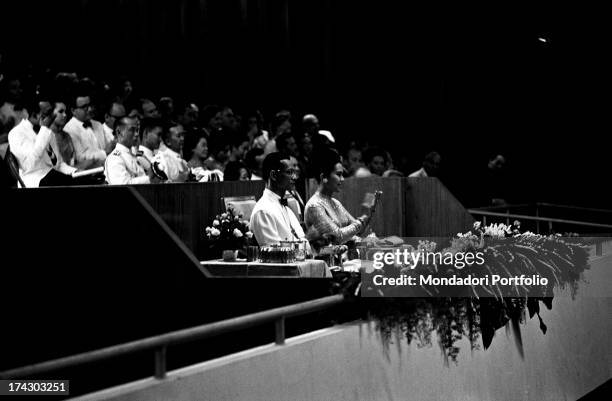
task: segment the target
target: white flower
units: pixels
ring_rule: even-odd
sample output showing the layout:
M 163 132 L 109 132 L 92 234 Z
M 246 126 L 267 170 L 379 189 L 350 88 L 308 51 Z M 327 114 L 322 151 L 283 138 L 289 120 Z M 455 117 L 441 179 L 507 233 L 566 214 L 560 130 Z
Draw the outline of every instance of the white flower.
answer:
M 211 227 L 206 227 L 206 232 L 208 235 L 211 231 L 212 230 Z
M 221 232 L 219 232 L 221 231 L 215 228 L 214 227 L 211 231 L 211 235 L 217 237 L 215 236 L 219 236 Z
M 474 221 L 473 228 L 476 230 L 480 229 L 481 225 L 481 222 L 480 221 L 476 221 L 475 223 Z
M 234 219 L 235 221 L 239 221 L 239 217 L 237 216 L 235 216 Z
M 233 235 L 238 238 L 241 238 L 243 235 L 243 233 L 237 228 L 236 227 L 233 231 Z
M 220 223 L 219 220 L 215 219 L 213 222 L 213 225 L 214 227 L 219 226 Z
M 247 238 L 251 239 L 253 237 L 253 233 L 251 231 L 247 231 L 245 234 Z
M 226 219 L 228 217 L 228 213 L 222 213 L 221 216 L 222 219 Z

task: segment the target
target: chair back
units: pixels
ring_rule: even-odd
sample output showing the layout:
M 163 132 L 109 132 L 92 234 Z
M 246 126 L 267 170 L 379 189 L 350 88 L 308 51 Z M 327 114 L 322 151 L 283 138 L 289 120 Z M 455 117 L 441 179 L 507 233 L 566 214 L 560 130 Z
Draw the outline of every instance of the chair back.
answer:
M 302 214 L 303 211 L 300 210 L 299 202 L 297 200 L 293 195 L 289 194 L 286 195 L 287 203 L 288 207 L 292 210 L 296 217 L 297 217 L 298 221 L 302 222 L 303 221 Z
M 242 214 L 244 219 L 250 220 L 251 215 L 256 204 L 256 200 L 255 196 L 237 196 L 235 197 L 224 197 L 223 200 L 226 212 L 230 206 L 231 206 L 237 214 Z
M 6 151 L 5 160 L 8 166 L 11 175 L 19 184 L 21 188 L 25 188 L 25 184 L 19 174 L 19 164 L 17 159 L 11 151 L 9 146 Z

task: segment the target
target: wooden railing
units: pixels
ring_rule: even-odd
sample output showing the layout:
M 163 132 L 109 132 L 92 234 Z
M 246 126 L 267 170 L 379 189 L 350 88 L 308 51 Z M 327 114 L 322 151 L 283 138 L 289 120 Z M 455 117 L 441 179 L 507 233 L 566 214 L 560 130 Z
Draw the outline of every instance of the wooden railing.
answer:
M 0 379 L 15 379 L 34 376 L 58 370 L 118 357 L 149 350 L 154 350 L 155 356 L 155 363 L 154 376 L 159 379 L 166 377 L 166 352 L 168 346 L 207 338 L 235 331 L 246 329 L 273 321 L 275 322 L 275 343 L 282 346 L 285 342 L 285 318 L 292 317 L 330 308 L 344 302 L 344 295 L 334 295 L 296 304 L 277 308 L 182 330 L 172 332 L 139 340 L 92 351 L 0 372 Z

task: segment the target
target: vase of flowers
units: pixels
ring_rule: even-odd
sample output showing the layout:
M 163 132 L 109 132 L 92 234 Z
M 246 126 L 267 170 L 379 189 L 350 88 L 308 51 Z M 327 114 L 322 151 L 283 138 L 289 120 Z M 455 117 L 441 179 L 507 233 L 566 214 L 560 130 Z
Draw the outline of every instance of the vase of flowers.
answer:
M 249 245 L 253 237 L 252 233 L 249 229 L 249 222 L 243 219 L 242 214 L 236 213 L 234 209 L 230 206 L 226 212 L 216 215 L 210 226 L 205 226 L 200 248 L 200 256 L 209 259 L 218 259 L 222 257 L 224 251 L 229 250 L 238 251 L 244 253 L 245 248 Z

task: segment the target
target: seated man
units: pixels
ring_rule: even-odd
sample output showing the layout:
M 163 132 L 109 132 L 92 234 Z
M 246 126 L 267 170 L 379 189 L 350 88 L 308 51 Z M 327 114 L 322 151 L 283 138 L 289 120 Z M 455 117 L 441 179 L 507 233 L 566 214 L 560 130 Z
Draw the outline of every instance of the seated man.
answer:
M 287 240 L 291 241 L 306 240 L 305 235 L 296 216 L 287 205 L 285 194 L 294 184 L 296 176 L 289 159 L 276 152 L 266 155 L 263 164 L 263 175 L 267 182 L 262 196 L 256 204 L 250 219 L 250 227 L 259 245 L 264 246 L 278 244 L 282 241 Z
M 101 166 L 103 165 L 107 155 L 105 150 L 100 147 L 99 141 L 92 128 L 91 117 L 91 110 L 92 108 L 89 96 L 77 96 L 72 111 L 73 116 L 63 128 L 71 137 L 75 148 L 76 166 L 80 169 L 89 169 Z
M 147 175 L 144 170 L 138 163 L 136 157 L 131 153 L 130 149 L 134 144 L 138 134 L 139 127 L 136 119 L 128 117 L 122 117 L 116 124 L 116 133 L 117 143 L 114 151 L 106 158 L 105 167 L 105 174 L 108 183 L 112 185 L 141 184 L 156 183 L 160 181 L 155 176 L 151 170 Z
M 161 136 L 163 129 L 163 122 L 157 118 L 145 118 L 142 123 L 141 135 L 142 135 L 139 147 L 138 148 L 137 159 L 139 163 L 147 173 L 151 170 L 151 165 L 158 151 L 161 141 Z
M 159 163 L 159 168 L 167 176 L 168 182 L 184 182 L 188 180 L 190 176 L 190 169 L 188 163 L 181 157 L 184 141 L 184 130 L 181 124 L 174 124 L 163 131 L 163 142 L 167 145 L 163 148 L 160 146 L 158 153 L 153 161 Z
M 66 165 L 57 155 L 57 147 L 53 131 L 58 131 L 65 120 L 65 115 L 58 113 L 57 108 L 53 112 L 41 113 L 39 105 L 35 102 L 27 106 L 17 103 L 14 108 L 21 120 L 9 133 L 8 139 L 10 150 L 17 159 L 19 166 L 19 174 L 27 187 L 74 185 L 71 175 L 77 169 Z
M 102 126 L 105 137 L 110 142 L 114 142 L 114 128 L 116 120 L 120 119 L 126 115 L 125 107 L 121 103 L 112 102 L 104 116 L 104 122 Z

